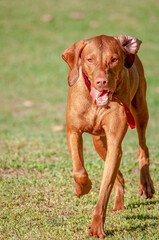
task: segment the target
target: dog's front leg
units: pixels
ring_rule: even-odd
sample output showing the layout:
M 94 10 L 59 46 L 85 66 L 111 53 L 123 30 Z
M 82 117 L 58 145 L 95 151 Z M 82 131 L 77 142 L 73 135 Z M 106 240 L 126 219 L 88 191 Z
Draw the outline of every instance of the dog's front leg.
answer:
M 121 121 L 118 119 L 118 124 L 120 121 L 120 128 L 116 125 L 117 123 L 108 125 L 106 129 L 105 128 L 107 143 L 107 150 L 106 159 L 104 164 L 104 168 L 102 180 L 100 188 L 99 196 L 98 201 L 93 214 L 92 221 L 91 225 L 89 229 L 89 236 L 93 236 L 95 238 L 103 238 L 105 237 L 104 228 L 104 224 L 106 215 L 106 211 L 109 198 L 110 194 L 116 178 L 120 163 L 122 155 L 122 153 L 121 144 L 127 130 L 127 125 L 124 118 Z
M 79 197 L 86 194 L 90 191 L 92 185 L 90 179 L 88 178 L 88 174 L 84 167 L 83 150 L 83 142 L 82 135 L 77 132 L 75 132 L 67 131 L 67 141 L 71 157 L 73 166 L 73 176 L 76 183 L 75 194 L 78 198 Z
M 114 144 L 110 145 L 109 144 L 106 160 L 104 166 L 104 170 L 101 184 L 98 202 L 95 208 L 93 216 L 91 225 L 89 229 L 89 236 L 104 238 L 105 236 L 104 229 L 104 225 L 106 213 L 106 210 L 109 198 L 115 179 L 116 178 L 119 167 L 122 154 L 122 151 L 120 146 L 114 146 Z

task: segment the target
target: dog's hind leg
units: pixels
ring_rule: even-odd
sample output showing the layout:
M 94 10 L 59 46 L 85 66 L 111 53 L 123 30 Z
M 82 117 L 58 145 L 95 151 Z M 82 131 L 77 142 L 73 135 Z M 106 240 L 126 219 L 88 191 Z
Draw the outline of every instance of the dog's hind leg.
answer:
M 150 176 L 149 165 L 150 165 L 149 158 L 149 152 L 148 148 L 146 144 L 146 129 L 148 121 L 149 116 L 148 115 L 148 110 L 146 101 L 142 94 L 138 92 L 133 100 L 132 105 L 133 103 L 133 108 L 132 108 L 136 123 L 139 141 L 138 155 L 140 172 L 139 191 L 140 195 L 144 197 L 143 198 L 147 199 L 148 197 L 150 200 L 155 192 L 153 182 Z

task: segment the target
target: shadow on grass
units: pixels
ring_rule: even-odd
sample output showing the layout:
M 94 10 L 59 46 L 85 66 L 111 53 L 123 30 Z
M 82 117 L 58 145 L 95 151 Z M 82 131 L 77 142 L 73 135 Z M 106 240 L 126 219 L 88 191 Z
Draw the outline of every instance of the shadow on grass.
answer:
M 134 202 L 130 204 L 128 204 L 126 208 L 129 209 L 135 208 L 139 207 L 143 205 L 143 206 L 148 205 L 154 205 L 158 203 L 159 203 L 159 200 L 147 200 L 149 201 L 138 202 Z
M 149 219 L 150 221 L 150 219 L 157 220 L 159 219 L 159 217 L 155 216 L 151 216 L 147 214 L 148 215 L 139 214 L 138 215 L 126 216 L 125 217 L 126 220 L 135 219 L 141 220 L 145 220 Z
M 114 233 L 119 233 L 124 231 L 125 233 L 125 231 L 129 232 L 133 232 L 137 230 L 137 229 L 141 229 L 139 230 L 143 231 L 150 227 L 155 227 L 156 229 L 159 225 L 158 223 L 147 224 L 145 223 L 144 225 L 138 224 L 136 226 L 126 227 L 124 228 L 111 230 L 105 231 L 105 234 L 108 236 L 113 236 L 116 234 Z
M 108 236 L 114 236 L 117 231 L 119 233 L 125 231 L 130 232 L 137 231 L 135 230 L 139 229 L 143 231 L 147 229 L 149 227 L 153 227 L 157 228 L 159 226 L 159 222 L 157 221 L 155 223 L 147 224 L 148 223 L 143 224 L 142 225 L 143 221 L 147 220 L 159 220 L 159 217 L 151 215 L 145 214 L 147 215 L 141 214 L 139 214 L 135 215 L 124 216 L 126 220 L 141 220 L 141 223 L 127 227 L 126 227 L 119 229 L 115 229 L 106 231 L 105 234 Z M 127 206 L 127 209 L 137 208 L 138 207 L 146 205 L 154 205 L 158 203 L 159 203 L 159 200 L 148 200 L 150 201 L 141 202 L 135 203 L 137 202 L 132 203 Z

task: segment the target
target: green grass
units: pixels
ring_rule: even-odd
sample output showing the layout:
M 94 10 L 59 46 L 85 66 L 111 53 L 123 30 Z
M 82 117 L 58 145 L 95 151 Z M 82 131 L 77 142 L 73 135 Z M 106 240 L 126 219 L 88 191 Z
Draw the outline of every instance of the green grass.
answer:
M 110 198 L 105 228 L 107 239 L 159 239 L 159 178 L 158 174 L 159 168 L 158 162 L 159 156 L 158 144 L 159 140 L 159 127 L 158 123 L 159 115 L 159 44 L 159 2 L 154 0 L 142 1 L 136 0 L 132 1 L 104 0 L 99 1 L 91 0 L 86 1 L 60 0 L 11 1 L 7 0 L 0 0 L 0 7 L 0 148 L 0 239 L 4 240 L 47 239 L 87 239 L 88 227 L 91 221 L 93 209 L 97 201 L 103 167 L 103 163 L 93 148 L 91 136 L 84 134 L 84 145 L 85 165 L 93 184 L 93 188 L 89 194 L 78 200 L 73 194 L 74 184 L 72 176 L 72 166 L 66 143 L 65 132 L 52 132 L 53 126 L 65 124 L 65 117 L 67 94 L 68 90 L 67 79 L 68 68 L 61 58 L 62 51 L 78 40 L 101 34 L 116 35 L 121 33 L 137 37 L 143 41 L 139 54 L 144 65 L 148 86 L 147 98 L 150 115 L 150 119 L 147 134 L 147 141 L 151 156 L 151 173 L 156 189 L 156 193 L 153 199 L 146 201 L 139 197 L 138 190 L 139 172 L 138 168 L 137 151 L 138 145 L 136 132 L 129 130 L 123 144 L 124 153 L 120 169 L 124 175 L 126 183 L 125 198 L 126 211 L 114 213 L 109 212 L 113 205 L 113 192 Z M 73 12 L 83 13 L 83 18 L 75 20 L 71 18 Z M 51 22 L 42 22 L 42 16 L 49 13 L 52 17 Z M 99 27 L 95 28 L 90 27 L 90 21 L 97 21 Z

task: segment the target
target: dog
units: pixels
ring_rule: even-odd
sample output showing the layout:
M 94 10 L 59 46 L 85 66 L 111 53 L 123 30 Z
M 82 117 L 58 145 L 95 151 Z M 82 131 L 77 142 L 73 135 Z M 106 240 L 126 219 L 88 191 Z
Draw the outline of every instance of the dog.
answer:
M 95 238 L 103 238 L 106 236 L 104 232 L 104 226 L 108 201 L 113 185 L 115 190 L 115 197 L 113 211 L 124 210 L 124 179 L 122 174 L 119 169 L 122 153 L 122 149 L 121 145 L 129 125 L 132 130 L 136 126 L 138 134 L 139 144 L 138 153 L 140 173 L 139 192 L 144 198 L 151 198 L 155 192 L 149 169 L 149 151 L 146 142 L 145 134 L 148 121 L 148 110 L 146 100 L 146 82 L 143 67 L 137 53 L 142 42 L 136 38 L 124 35 L 120 35 L 117 37 L 102 35 L 85 40 L 81 40 L 77 42 L 63 52 L 62 57 L 69 67 L 68 83 L 70 87 L 69 88 L 67 104 L 66 121 L 67 142 L 73 166 L 73 176 L 76 183 L 75 194 L 78 198 L 86 194 L 90 191 L 92 183 L 84 166 L 82 132 L 91 133 L 96 151 L 105 162 L 98 201 L 93 213 L 92 221 L 89 230 L 88 236 L 92 236 Z

